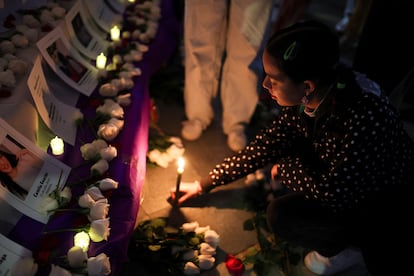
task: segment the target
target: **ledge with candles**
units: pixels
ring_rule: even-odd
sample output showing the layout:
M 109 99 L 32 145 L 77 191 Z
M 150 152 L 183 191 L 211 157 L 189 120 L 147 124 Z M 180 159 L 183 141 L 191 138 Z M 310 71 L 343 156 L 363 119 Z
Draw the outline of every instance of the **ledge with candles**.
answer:
M 110 224 L 110 234 L 107 241 L 97 242 L 92 242 L 87 246 L 86 241 L 78 240 L 78 235 L 68 232 L 52 234 L 46 237 L 41 233 L 45 225 L 26 216 L 21 217 L 7 235 L 12 240 L 32 251 L 35 257 L 45 253 L 53 253 L 61 256 L 65 255 L 70 248 L 76 244 L 81 247 L 87 249 L 89 256 L 96 256 L 103 252 L 108 256 L 111 263 L 111 275 L 117 275 L 121 268 L 122 263 L 128 261 L 127 250 L 131 235 L 134 228 L 139 208 L 140 196 L 146 169 L 146 157 L 148 146 L 148 138 L 150 103 L 148 87 L 150 78 L 174 52 L 178 41 L 179 25 L 175 17 L 172 1 L 164 0 L 160 2 L 162 14 L 156 35 L 152 40 L 143 43 L 148 49 L 140 62 L 134 62 L 141 71 L 141 75 L 134 78 L 133 86 L 130 90 L 131 104 L 124 109 L 123 120 L 124 125 L 121 132 L 112 140 L 107 143 L 118 151 L 117 157 L 112 160 L 103 175 L 91 176 L 90 163 L 85 161 L 80 150 L 83 145 L 90 143 L 96 139 L 96 133 L 90 130 L 89 119 L 94 117 L 96 113 L 96 103 L 102 101 L 102 97 L 99 93 L 99 86 L 89 97 L 80 94 L 76 104 L 86 118 L 80 127 L 74 145 L 67 144 L 60 136 L 47 134 L 25 84 L 25 80 L 21 79 L 21 85 L 16 86 L 12 99 L 20 105 L 6 108 L 1 111 L 1 116 L 31 141 L 36 142 L 49 136 L 48 144 L 43 145 L 47 152 L 72 168 L 68 181 L 68 186 L 74 184 L 71 188 L 74 199 L 82 194 L 86 186 L 103 177 L 109 177 L 119 182 L 119 187 L 115 190 L 108 194 Z M 68 228 L 79 225 L 80 214 L 75 212 L 65 212 L 54 216 L 47 226 L 53 229 Z M 23 55 L 34 57 L 38 55 L 36 49 L 28 49 Z M 59 86 L 56 80 L 53 89 L 60 89 L 63 93 L 68 88 L 64 85 Z M 103 64 L 109 63 L 109 54 L 101 53 L 108 59 L 104 62 L 100 59 Z

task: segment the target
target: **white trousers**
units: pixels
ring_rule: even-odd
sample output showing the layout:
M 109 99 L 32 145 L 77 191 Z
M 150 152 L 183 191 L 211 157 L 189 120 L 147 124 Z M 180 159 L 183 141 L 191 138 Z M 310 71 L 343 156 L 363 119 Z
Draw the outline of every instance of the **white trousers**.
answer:
M 222 125 L 224 133 L 228 134 L 236 124 L 249 123 L 258 102 L 258 78 L 255 72 L 250 70 L 249 66 L 255 58 L 261 45 L 270 16 L 272 5 L 272 0 L 185 0 L 184 35 L 185 79 L 184 97 L 186 117 L 190 120 L 200 119 L 204 127 L 208 126 L 214 117 L 214 111 L 212 105 L 212 101 L 220 87 L 220 92 L 222 111 Z M 222 65 L 224 51 L 226 56 Z

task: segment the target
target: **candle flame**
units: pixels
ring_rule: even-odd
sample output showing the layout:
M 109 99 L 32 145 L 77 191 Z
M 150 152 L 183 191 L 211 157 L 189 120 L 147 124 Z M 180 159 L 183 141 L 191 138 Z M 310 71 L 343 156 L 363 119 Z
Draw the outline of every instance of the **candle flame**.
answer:
M 183 173 L 184 169 L 185 161 L 183 157 L 179 157 L 177 162 L 178 166 L 177 172 L 179 173 Z

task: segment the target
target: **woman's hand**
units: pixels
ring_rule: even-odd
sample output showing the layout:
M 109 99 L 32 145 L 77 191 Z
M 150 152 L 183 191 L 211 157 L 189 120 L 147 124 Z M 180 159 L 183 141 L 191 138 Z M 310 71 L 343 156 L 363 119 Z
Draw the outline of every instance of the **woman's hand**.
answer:
M 180 193 L 179 197 L 177 201 L 178 205 L 182 204 L 185 201 L 189 199 L 189 198 L 196 197 L 202 192 L 202 188 L 199 181 L 196 181 L 192 182 L 181 182 L 180 185 L 179 193 Z M 170 193 L 171 191 L 171 197 L 174 202 L 176 199 L 176 188 L 171 188 Z

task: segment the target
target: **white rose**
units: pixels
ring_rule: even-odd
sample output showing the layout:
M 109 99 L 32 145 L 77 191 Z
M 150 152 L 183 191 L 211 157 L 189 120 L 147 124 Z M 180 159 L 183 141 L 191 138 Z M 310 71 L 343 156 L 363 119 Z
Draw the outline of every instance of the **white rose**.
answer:
M 123 61 L 122 56 L 118 54 L 115 54 L 112 59 L 112 63 L 117 64 L 121 64 Z
M 49 22 L 53 22 L 55 20 L 54 16 L 51 11 L 47 10 L 48 9 L 43 9 L 41 12 L 40 16 L 39 18 L 42 25 L 45 25 L 49 23 Z
M 198 267 L 192 262 L 187 262 L 184 267 L 184 275 L 196 275 L 200 274 L 200 270 L 199 267 Z
M 87 252 L 84 252 L 82 248 L 78 246 L 73 246 L 68 250 L 67 255 L 68 261 L 70 266 L 74 268 L 83 267 L 84 267 L 87 261 L 88 255 L 87 257 Z
M 96 276 L 109 275 L 111 272 L 110 264 L 109 259 L 105 253 L 102 253 L 95 257 L 90 257 L 87 262 L 87 266 L 88 276 Z
M 90 195 L 93 200 L 96 201 L 100 199 L 105 198 L 102 193 L 99 187 L 93 186 L 87 189 L 86 189 L 84 193 Z
M 110 229 L 109 227 L 110 223 L 108 218 L 104 218 L 106 219 L 100 219 L 92 221 L 90 228 L 88 232 L 89 235 L 92 241 L 96 242 L 100 242 L 108 239 L 110 233 Z
M 116 86 L 111 83 L 104 83 L 106 84 L 102 84 L 99 89 L 99 94 L 105 97 L 112 97 L 117 95 L 118 94 L 118 90 Z
M 172 159 L 176 159 L 182 156 L 183 156 L 184 152 L 185 152 L 185 148 L 181 147 L 176 146 L 178 145 L 172 144 L 166 151 L 166 152 Z
M 124 106 L 129 106 L 131 103 L 131 93 L 126 93 L 128 94 L 122 94 L 117 96 L 116 99 L 117 103 L 120 105 L 126 107 Z
M 99 157 L 99 151 L 103 148 L 109 147 L 106 141 L 102 139 L 96 139 L 91 143 L 87 143 L 81 146 L 80 149 L 82 156 L 85 160 L 90 160 Z
M 181 228 L 182 228 L 184 232 L 194 232 L 196 228 L 200 227 L 198 222 L 189 222 L 191 223 L 186 223 L 182 224 Z
M 95 200 L 88 194 L 85 193 L 79 197 L 78 202 L 79 206 L 85 208 L 90 208 L 95 202 Z
M 101 179 L 98 183 L 99 188 L 101 191 L 105 191 L 115 189 L 119 188 L 118 187 L 118 182 L 110 178 L 103 178 L 105 179 Z
M 131 70 L 136 67 L 134 65 L 132 62 L 127 62 L 122 65 L 122 69 L 129 70 Z
M 207 230 L 204 234 L 204 238 L 205 242 L 216 248 L 218 245 L 220 240 L 220 236 L 213 230 Z
M 115 125 L 111 123 L 106 123 L 108 124 L 101 124 L 99 127 L 97 132 L 98 136 L 106 140 L 107 141 L 111 141 L 116 138 L 120 131 L 120 129 Z
M 88 217 L 89 221 L 91 221 L 91 222 L 95 220 L 104 219 L 107 217 L 109 210 L 109 206 L 111 206 L 107 203 L 98 201 L 90 207 L 90 211 Z
M 7 54 L 7 53 L 11 54 L 16 52 L 16 49 L 14 43 L 8 40 L 3 40 L 5 41 L 0 42 L 0 52 L 3 54 Z
M 100 157 L 105 160 L 110 161 L 114 158 L 117 157 L 117 149 L 111 145 L 106 148 L 101 149 L 99 153 Z
M 133 77 L 134 76 L 140 76 L 142 74 L 142 70 L 139 68 L 132 68 L 130 71 Z
M 143 53 L 137 50 L 132 50 L 129 52 L 132 57 L 134 61 L 138 61 L 142 60 L 143 56 Z
M 198 234 L 202 234 L 206 232 L 208 230 L 210 230 L 210 226 L 207 226 L 203 227 L 198 227 L 195 229 L 195 233 Z
M 23 23 L 24 24 L 31 28 L 40 28 L 41 26 L 40 22 L 32 15 L 26 14 L 28 15 L 23 15 L 22 21 Z
M 209 255 L 199 255 L 198 257 L 199 261 L 199 265 L 200 269 L 204 270 L 208 270 L 212 268 L 213 267 L 215 262 L 215 258 Z
M 26 73 L 28 67 L 26 62 L 22 60 L 18 59 L 12 59 L 14 60 L 10 60 L 8 64 L 8 69 L 10 69 L 14 74 L 18 75 L 22 75 Z
M 106 172 L 109 168 L 109 165 L 107 161 L 103 159 L 99 159 L 94 165 L 92 165 L 90 170 L 92 174 L 96 174 L 101 175 Z
M 7 70 L 0 72 L 0 84 L 5 86 L 13 88 L 16 84 L 16 80 L 14 74 L 11 70 L 7 69 Z
M 121 90 L 129 89 L 133 87 L 134 85 L 134 83 L 132 79 L 128 77 L 129 78 L 122 77 L 121 79 L 120 77 L 121 85 Z
M 41 201 L 38 207 L 39 212 L 40 212 L 44 214 L 48 214 L 49 211 L 52 211 L 57 209 L 58 207 L 59 209 L 59 205 L 56 199 L 49 196 L 45 196 Z
M 211 246 L 211 245 L 205 242 L 204 242 L 200 244 L 200 254 L 203 255 L 215 255 L 216 253 L 216 248 Z
M 73 122 L 77 125 L 81 123 L 83 121 L 84 117 L 84 116 L 80 109 L 76 109 L 72 114 L 72 118 Z
M 111 118 L 108 122 L 108 124 L 112 124 L 114 125 L 121 130 L 122 129 L 124 125 L 124 121 L 123 119 Z
M 141 31 L 138 29 L 137 29 L 133 31 L 131 35 L 132 39 L 134 40 L 138 40 L 141 34 Z
M 51 9 L 51 12 L 55 18 L 63 18 L 66 13 L 66 10 L 62 7 L 56 6 Z
M 53 264 L 51 266 L 51 270 L 49 274 L 49 276 L 72 276 L 72 273 L 65 269 L 57 265 Z
M 99 106 L 96 110 L 96 111 L 101 113 L 110 115 L 112 117 L 119 118 L 123 118 L 124 114 L 124 111 L 122 107 L 112 99 L 105 99 L 104 102 L 104 104 Z
M 21 275 L 29 276 L 33 276 L 37 273 L 38 267 L 33 258 L 29 257 L 25 257 L 20 259 L 15 263 L 11 269 L 10 274 L 10 276 L 23 276 Z
M 124 55 L 123 58 L 125 62 L 131 62 L 135 61 L 133 55 L 132 55 L 129 53 L 128 53 Z

